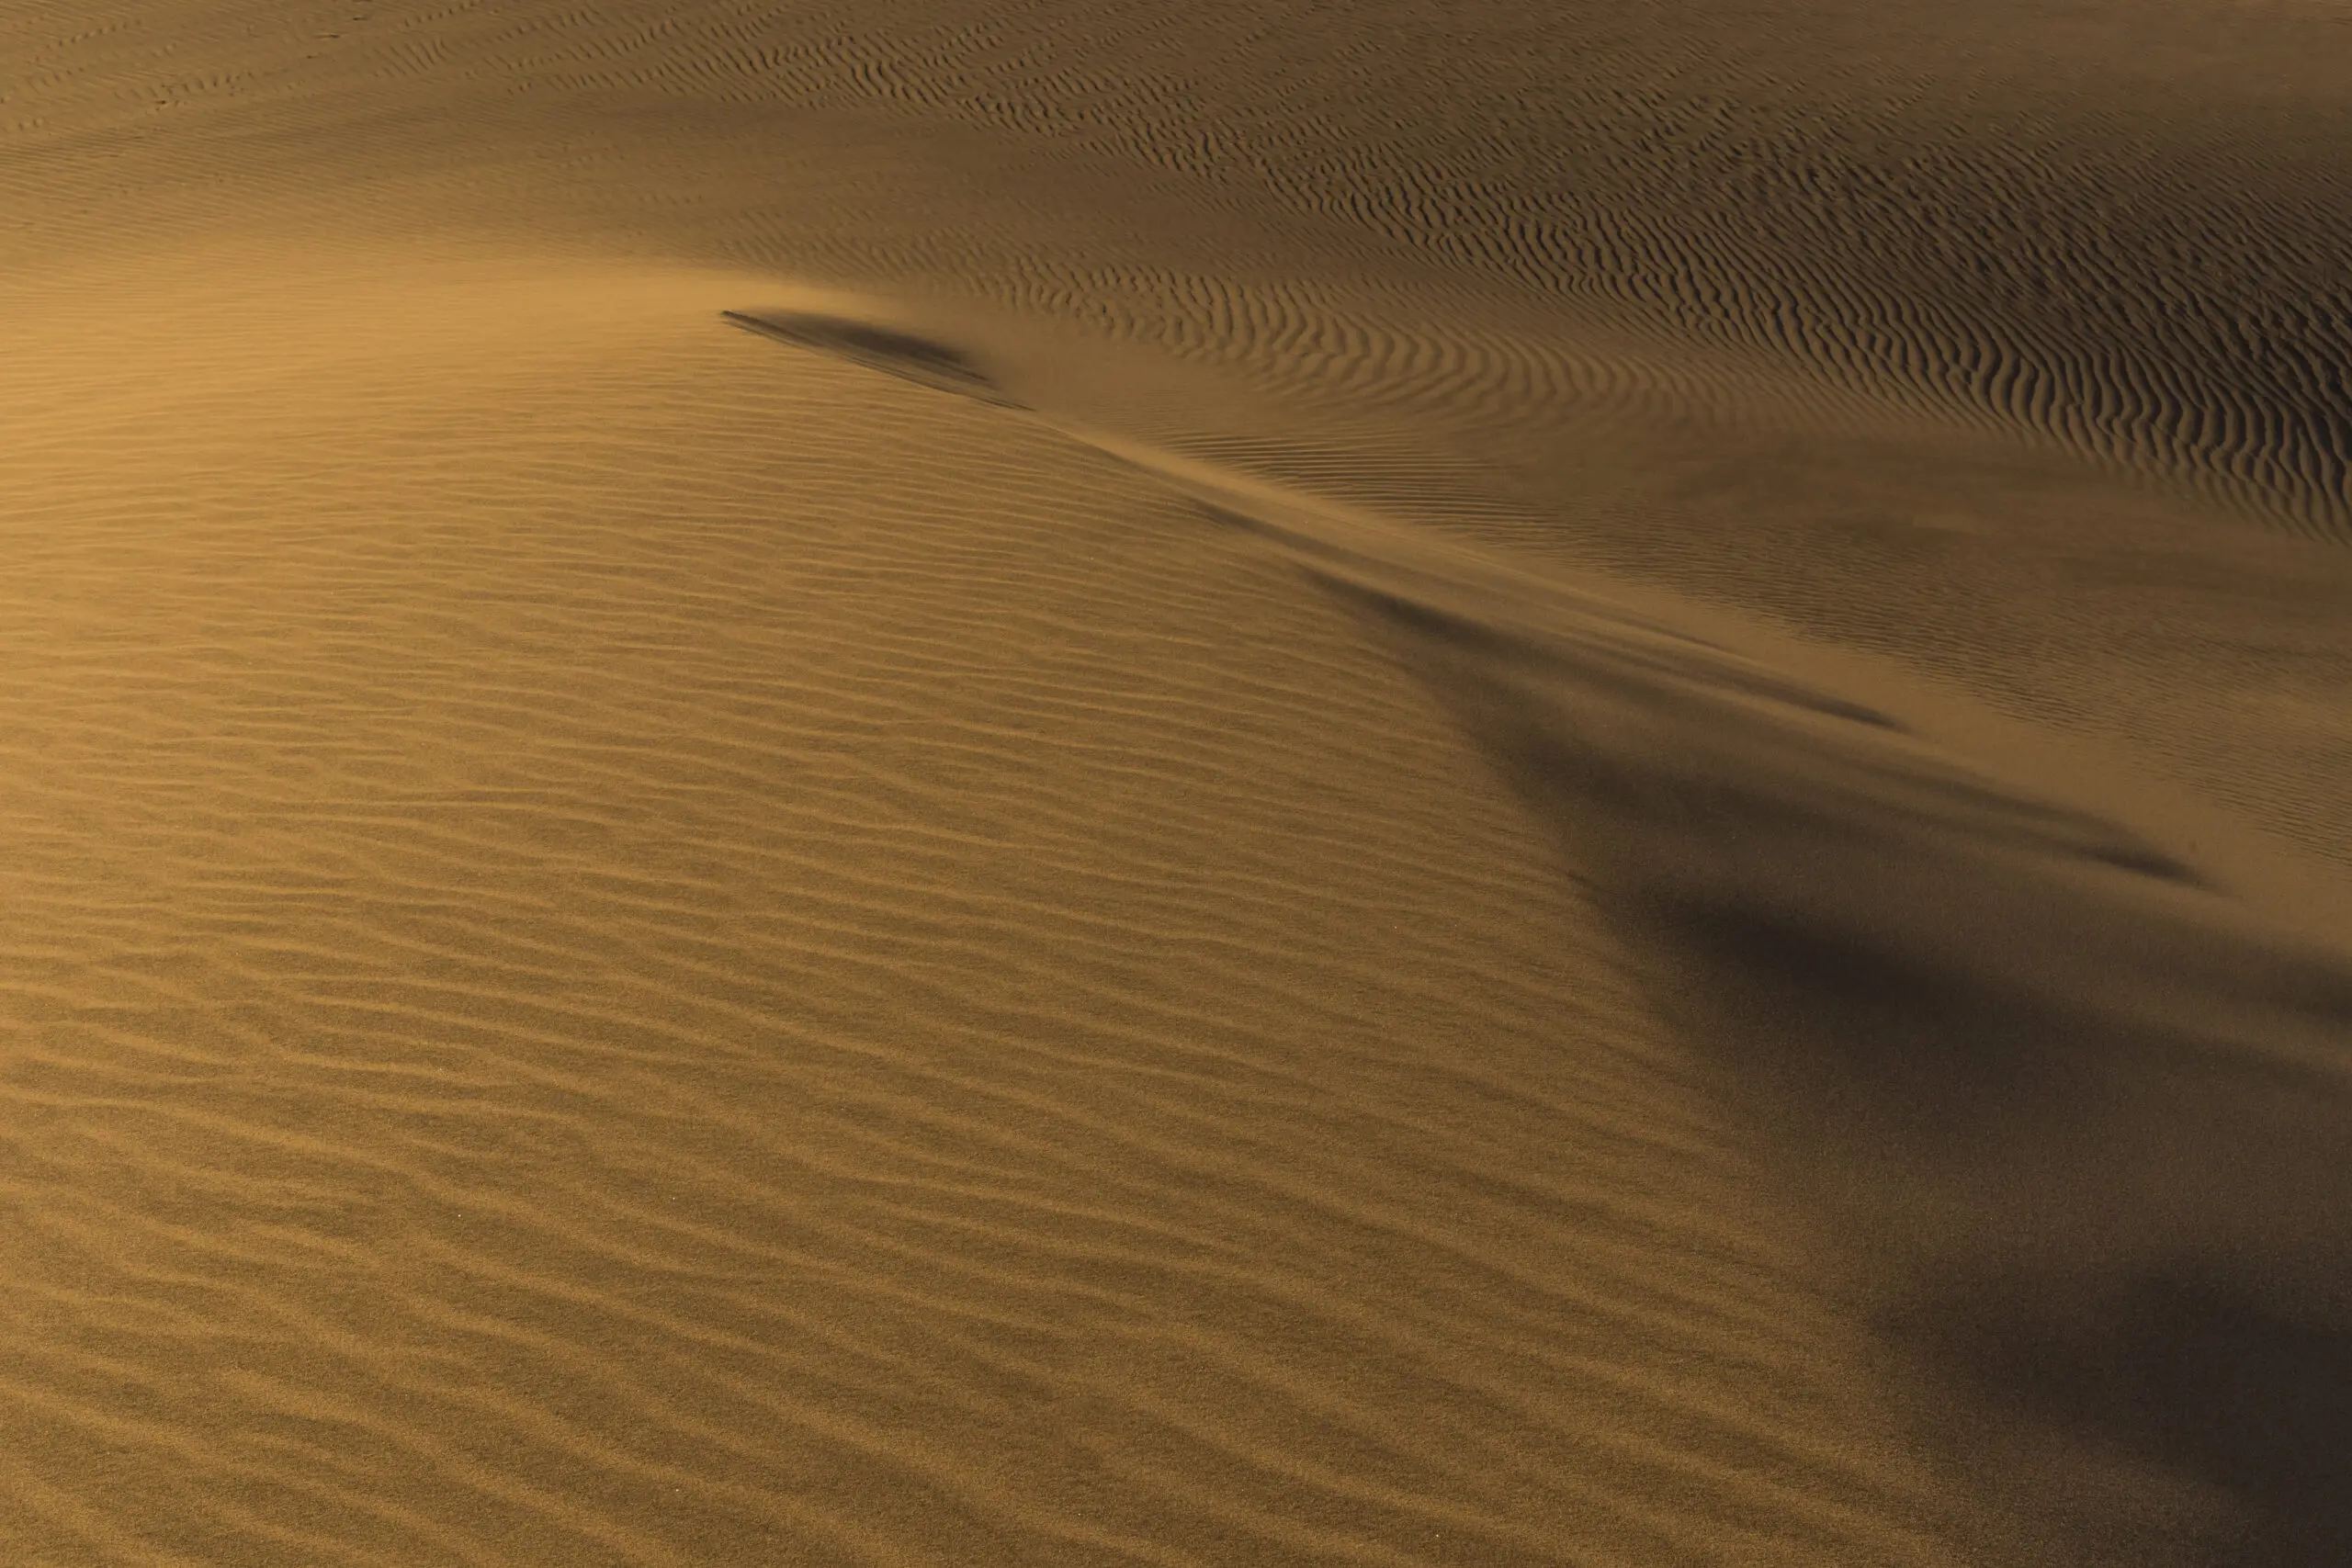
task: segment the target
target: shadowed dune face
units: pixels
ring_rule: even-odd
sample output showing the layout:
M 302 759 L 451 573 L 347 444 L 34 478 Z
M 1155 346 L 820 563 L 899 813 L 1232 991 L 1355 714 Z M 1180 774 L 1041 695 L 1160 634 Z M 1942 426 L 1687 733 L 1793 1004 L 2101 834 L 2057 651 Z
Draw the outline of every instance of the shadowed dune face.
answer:
M 2352 1549 L 2352 1399 L 2344 1375 L 2352 1363 L 2352 958 L 2242 930 L 2199 874 L 2124 829 L 1981 784 L 1962 788 L 1897 759 L 1865 760 L 1888 728 L 1882 715 L 1836 716 L 1851 734 L 1786 744 L 1798 720 L 1836 710 L 1822 701 L 1760 712 L 1753 682 L 1714 679 L 1703 655 L 1673 671 L 1532 640 L 1341 578 L 1334 586 L 1392 638 L 1597 881 L 1600 906 L 1617 912 L 1668 1016 L 1714 1052 L 1727 1098 L 1745 1103 L 1793 1179 L 1832 1220 L 1844 1270 L 1921 1405 L 1921 1427 L 1991 1494 L 2041 1519 L 2067 1562 L 2309 1565 L 2340 1562 Z
M 46 1564 L 1356 1563 L 2319 1568 L 2352 1559 L 2352 567 L 2349 24 L 2337 3 L 2070 6 L 1069 0 L 0 0 L 0 1561 Z

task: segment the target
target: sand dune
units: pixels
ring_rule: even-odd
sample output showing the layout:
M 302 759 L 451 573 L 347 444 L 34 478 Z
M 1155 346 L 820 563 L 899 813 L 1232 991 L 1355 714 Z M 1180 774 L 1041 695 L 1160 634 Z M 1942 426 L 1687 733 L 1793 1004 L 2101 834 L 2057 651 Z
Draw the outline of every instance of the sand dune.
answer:
M 2161 4 L 2120 19 L 2048 6 L 1080 5 L 0 0 L 0 1558 L 13 1563 L 2074 1563 L 2319 1568 L 2352 1552 L 2346 1071 L 2352 1032 L 2352 604 L 2345 12 L 2331 4 Z
M 1857 1453 L 1835 1374 L 1840 1329 L 1742 1190 L 1742 1157 L 1508 806 L 1420 699 L 1279 566 L 1224 541 L 1152 483 L 955 399 L 770 350 L 716 327 L 741 279 L 462 271 L 411 257 L 383 276 L 275 310 L 287 359 L 346 332 L 330 363 L 161 408 L 129 391 L 148 436 L 92 486 L 86 448 L 17 462 L 52 502 L 11 530 L 11 778 L 15 1361 L 8 1478 L 26 1552 L 67 1560 L 549 1561 L 1330 1559 L 1706 1561 L 1717 1551 L 1931 1561 L 1918 1483 Z M 198 327 L 177 352 L 227 359 Z

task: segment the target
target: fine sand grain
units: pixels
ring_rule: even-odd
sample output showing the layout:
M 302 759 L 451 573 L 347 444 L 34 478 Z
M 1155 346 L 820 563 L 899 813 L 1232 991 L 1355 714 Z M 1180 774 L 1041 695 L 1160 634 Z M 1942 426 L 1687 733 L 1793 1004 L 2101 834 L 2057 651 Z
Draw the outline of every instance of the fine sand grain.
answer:
M 1608 5 L 934 0 L 0 0 L 0 1562 L 50 1565 L 1294 1563 L 2334 1568 L 2352 1554 L 2352 12 L 2328 0 L 1920 8 L 1822 0 Z

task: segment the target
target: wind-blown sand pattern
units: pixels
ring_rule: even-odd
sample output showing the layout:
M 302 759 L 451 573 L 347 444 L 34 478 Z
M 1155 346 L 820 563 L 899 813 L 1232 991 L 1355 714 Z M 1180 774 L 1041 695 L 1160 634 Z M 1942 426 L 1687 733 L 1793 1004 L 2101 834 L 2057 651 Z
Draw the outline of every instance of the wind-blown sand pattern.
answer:
M 35 1564 L 1442 1563 L 2332 1566 L 2352 1552 L 2352 649 L 2346 12 L 2327 4 L 2161 4 L 2122 21 L 2045 7 L 1083 5 L 0 1 L 0 1561 Z

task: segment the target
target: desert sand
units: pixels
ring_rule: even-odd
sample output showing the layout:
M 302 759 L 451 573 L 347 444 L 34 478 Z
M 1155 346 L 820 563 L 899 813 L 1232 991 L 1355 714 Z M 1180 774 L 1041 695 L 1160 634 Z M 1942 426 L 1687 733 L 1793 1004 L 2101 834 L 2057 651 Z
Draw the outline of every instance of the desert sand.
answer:
M 2352 1552 L 2352 16 L 2337 0 L 2047 5 L 1029 0 L 0 0 L 0 1563 L 34 1565 L 1452 1564 L 2333 1568 Z

